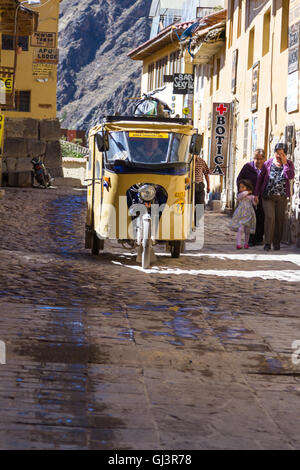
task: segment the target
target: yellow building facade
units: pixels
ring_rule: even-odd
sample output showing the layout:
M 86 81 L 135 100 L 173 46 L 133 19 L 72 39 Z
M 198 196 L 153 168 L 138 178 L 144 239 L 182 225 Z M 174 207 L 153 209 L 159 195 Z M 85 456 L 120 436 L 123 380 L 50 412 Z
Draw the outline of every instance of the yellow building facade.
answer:
M 56 116 L 57 66 L 59 58 L 58 49 L 58 31 L 59 9 L 60 0 L 29 0 L 25 1 L 11 0 L 0 0 L 0 98 L 2 133 L 2 154 L 0 160 L 0 184 L 10 186 L 32 186 L 32 158 L 38 157 L 42 159 L 53 177 L 62 177 L 62 159 L 59 141 L 60 137 L 60 124 Z M 4 117 L 4 133 L 3 130 L 3 115 Z
M 216 57 L 216 67 L 220 67 L 219 57 L 222 57 L 222 52 L 225 48 L 225 34 L 226 10 L 221 10 L 209 15 L 201 20 L 191 43 L 189 35 L 181 42 L 182 35 L 193 25 L 194 21 L 187 22 L 169 26 L 163 30 L 155 37 L 140 46 L 129 54 L 132 59 L 143 61 L 141 89 L 143 94 L 162 87 L 165 89 L 155 95 L 167 102 L 172 109 L 172 116 L 186 117 L 192 119 L 195 127 L 203 137 L 203 149 L 202 156 L 207 162 L 209 158 L 210 132 L 209 120 L 213 101 L 218 93 L 219 88 L 220 70 L 215 78 L 213 64 Z M 173 93 L 174 75 L 179 73 L 183 75 L 189 74 L 193 75 L 193 90 L 184 95 Z M 216 192 L 220 190 L 220 177 L 211 176 L 212 183 Z M 214 80 L 218 83 L 213 91 L 212 85 Z M 209 35 L 213 36 L 211 40 L 206 40 Z M 224 59 L 222 58 L 222 68 Z
M 3 3 L 3 9 L 11 7 L 12 22 L 13 28 L 9 30 L 1 27 L 1 67 L 15 68 L 14 75 L 15 110 L 3 108 L 5 116 L 13 118 L 22 118 L 47 119 L 56 118 L 57 65 L 58 61 L 58 38 L 59 0 L 41 0 L 40 4 L 29 5 L 28 2 L 17 2 L 11 0 Z M 25 10 L 31 10 L 37 18 L 35 29 L 30 36 L 22 33 L 22 16 Z
M 167 48 L 161 47 L 163 32 L 141 47 L 145 54 L 139 58 L 143 61 L 142 91 L 151 89 L 150 83 L 155 88 L 158 83 L 154 78 L 157 73 L 159 61 L 175 50 L 181 50 L 181 71 L 187 70 L 194 75 L 194 88 L 192 114 L 194 125 L 203 136 L 203 156 L 213 171 L 216 148 L 213 144 L 215 137 L 213 103 L 222 103 L 228 110 L 228 134 L 226 138 L 226 148 L 222 148 L 225 158 L 223 174 L 211 174 L 210 179 L 214 197 L 220 200 L 220 208 L 231 210 L 235 206 L 236 190 L 236 179 L 243 165 L 253 159 L 253 153 L 256 148 L 263 148 L 267 158 L 272 157 L 276 142 L 287 142 L 289 149 L 289 156 L 294 162 L 296 174 L 292 187 L 292 195 L 288 209 L 288 223 L 286 228 L 285 241 L 299 244 L 300 224 L 300 200 L 299 196 L 300 166 L 300 123 L 299 100 L 299 42 L 300 4 L 299 0 L 271 0 L 262 2 L 258 0 L 228 0 L 226 10 L 206 17 L 207 26 L 196 29 L 190 47 L 192 55 L 187 52 L 188 42 L 182 44 L 172 35 Z M 180 106 L 176 111 L 182 116 Z M 155 51 L 150 48 L 156 43 Z M 182 103 L 187 102 L 186 96 Z
M 129 53 L 129 57 L 134 60 L 138 60 L 142 61 L 141 94 L 145 94 L 155 90 L 164 89 L 156 95 L 167 102 L 172 109 L 172 116 L 183 116 L 183 108 L 187 111 L 186 116 L 192 118 L 193 108 L 193 99 L 188 101 L 184 95 L 175 95 L 173 92 L 173 75 L 178 73 L 183 74 L 193 74 L 193 65 L 183 60 L 188 51 L 181 51 L 177 35 L 183 33 L 185 27 L 189 26 L 190 22 L 177 27 L 175 33 L 175 29 L 171 26 L 167 27 L 155 37 Z M 169 76 L 172 81 L 167 81 Z
M 228 164 L 225 187 L 223 191 L 223 207 L 233 207 L 235 201 L 236 179 L 243 165 L 253 159 L 253 153 L 256 148 L 263 148 L 268 159 L 273 155 L 276 142 L 288 142 L 289 152 L 288 157 L 294 161 L 297 172 L 292 188 L 292 196 L 288 210 L 289 223 L 286 228 L 285 241 L 299 243 L 299 151 L 297 147 L 300 135 L 299 90 L 299 38 L 300 4 L 298 0 L 273 0 L 263 2 L 255 0 L 229 0 L 227 6 L 226 47 L 223 51 L 223 69 L 220 74 L 220 87 L 217 92 L 214 85 L 213 101 L 223 100 L 232 104 L 231 129 L 227 159 Z M 217 57 L 213 57 L 215 66 Z

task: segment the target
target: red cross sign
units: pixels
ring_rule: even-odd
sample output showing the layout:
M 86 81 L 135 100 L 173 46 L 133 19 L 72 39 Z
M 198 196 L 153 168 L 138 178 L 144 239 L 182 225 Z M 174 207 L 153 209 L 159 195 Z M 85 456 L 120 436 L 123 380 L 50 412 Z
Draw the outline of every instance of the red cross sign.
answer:
M 226 114 L 227 110 L 227 107 L 222 104 L 220 104 L 220 106 L 215 109 L 220 113 L 218 114 L 223 115 L 224 111 Z

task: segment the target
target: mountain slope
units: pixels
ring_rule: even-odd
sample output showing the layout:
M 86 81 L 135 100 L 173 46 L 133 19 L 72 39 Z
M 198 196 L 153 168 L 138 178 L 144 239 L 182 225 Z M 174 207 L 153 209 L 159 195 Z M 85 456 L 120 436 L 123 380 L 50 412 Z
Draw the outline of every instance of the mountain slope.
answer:
M 140 95 L 141 66 L 142 62 L 133 61 L 127 57 L 127 53 L 148 39 L 150 32 L 150 22 L 148 15 L 152 0 L 65 0 L 61 3 L 59 35 L 60 61 L 58 69 L 58 115 L 63 118 L 62 127 L 87 130 L 101 119 L 105 114 L 124 113 L 133 102 L 125 99 Z

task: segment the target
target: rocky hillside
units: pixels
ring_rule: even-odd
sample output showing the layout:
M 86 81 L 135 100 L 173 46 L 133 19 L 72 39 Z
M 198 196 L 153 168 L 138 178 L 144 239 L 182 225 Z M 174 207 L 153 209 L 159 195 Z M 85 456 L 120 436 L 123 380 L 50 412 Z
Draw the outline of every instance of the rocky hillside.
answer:
M 151 0 L 65 0 L 61 2 L 60 13 L 60 30 L 59 34 L 60 62 L 58 70 L 58 117 L 63 118 L 62 127 L 87 130 L 106 114 L 124 113 L 133 102 L 127 98 L 140 95 L 141 62 L 133 61 L 127 57 L 127 53 L 145 41 L 149 39 L 151 22 L 148 17 Z

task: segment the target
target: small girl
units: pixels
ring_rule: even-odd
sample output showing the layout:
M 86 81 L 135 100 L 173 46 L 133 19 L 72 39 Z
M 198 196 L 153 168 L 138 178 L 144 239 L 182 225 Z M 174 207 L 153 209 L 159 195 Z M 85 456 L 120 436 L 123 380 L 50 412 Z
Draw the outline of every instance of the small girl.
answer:
M 247 180 L 240 180 L 238 187 L 239 192 L 237 196 L 238 204 L 234 212 L 230 225 L 233 230 L 237 231 L 237 244 L 236 248 L 241 250 L 242 246 L 242 236 L 244 232 L 244 248 L 248 249 L 249 247 L 248 243 L 249 239 L 250 233 L 255 233 L 256 225 L 256 217 L 253 205 L 257 205 L 256 198 L 253 194 L 253 187 L 251 182 Z

